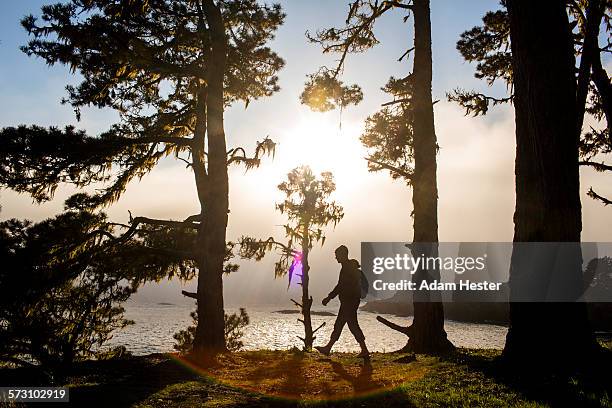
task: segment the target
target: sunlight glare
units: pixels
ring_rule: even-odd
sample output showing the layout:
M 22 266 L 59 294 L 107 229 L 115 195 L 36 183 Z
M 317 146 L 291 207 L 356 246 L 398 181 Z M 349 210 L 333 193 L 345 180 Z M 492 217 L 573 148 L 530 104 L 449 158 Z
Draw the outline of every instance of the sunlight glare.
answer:
M 283 134 L 278 146 L 278 154 L 279 164 L 281 168 L 288 170 L 301 165 L 309 165 L 316 174 L 325 171 L 331 171 L 334 175 L 337 184 L 351 183 L 355 178 L 356 172 L 365 172 L 367 167 L 364 159 L 365 151 L 359 140 L 361 132 L 361 125 L 343 120 L 341 129 L 338 115 L 314 113 L 308 112 L 298 121 L 294 127 L 289 129 Z

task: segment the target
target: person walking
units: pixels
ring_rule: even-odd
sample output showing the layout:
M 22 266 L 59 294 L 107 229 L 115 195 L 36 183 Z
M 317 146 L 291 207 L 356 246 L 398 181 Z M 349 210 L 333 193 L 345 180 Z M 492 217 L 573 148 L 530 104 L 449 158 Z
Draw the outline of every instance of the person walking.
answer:
M 357 341 L 361 348 L 361 353 L 357 356 L 368 359 L 370 355 L 365 342 L 365 337 L 358 323 L 357 312 L 361 297 L 361 274 L 358 261 L 354 259 L 349 259 L 348 254 L 348 248 L 343 244 L 335 250 L 335 257 L 338 263 L 342 265 L 337 285 L 335 287 L 321 303 L 325 306 L 337 295 L 340 301 L 340 306 L 331 336 L 327 345 L 314 347 L 321 353 L 329 357 L 332 347 L 339 338 L 345 324 L 348 324 L 350 330 Z

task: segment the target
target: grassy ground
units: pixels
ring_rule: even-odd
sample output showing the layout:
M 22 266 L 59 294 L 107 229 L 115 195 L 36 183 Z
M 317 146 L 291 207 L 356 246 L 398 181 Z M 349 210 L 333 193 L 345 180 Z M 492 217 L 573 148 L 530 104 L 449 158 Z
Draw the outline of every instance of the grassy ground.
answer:
M 536 374 L 537 367 L 521 373 L 507 373 L 497 361 L 499 351 L 462 349 L 446 357 L 397 354 L 374 354 L 369 365 L 349 354 L 333 354 L 330 359 L 315 353 L 269 351 L 241 352 L 221 357 L 217 364 L 202 370 L 174 356 L 153 355 L 122 360 L 79 363 L 67 381 L 70 389 L 70 403 L 57 406 L 158 407 L 299 407 L 303 406 L 332 407 L 507 406 L 612 406 L 612 378 L 610 360 L 581 374 L 558 376 Z M 23 384 L 36 382 L 30 371 L 0 369 L 0 384 Z

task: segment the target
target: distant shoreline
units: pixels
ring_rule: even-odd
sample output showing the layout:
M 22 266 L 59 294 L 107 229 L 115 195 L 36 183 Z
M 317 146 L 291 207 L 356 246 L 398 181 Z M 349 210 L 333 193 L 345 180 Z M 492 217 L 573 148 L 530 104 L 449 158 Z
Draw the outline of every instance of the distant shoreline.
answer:
M 337 316 L 334 313 L 325 311 L 311 311 L 311 315 L 318 316 Z M 299 314 L 302 312 L 299 310 L 295 310 L 291 309 L 287 310 L 286 309 L 284 310 L 280 310 L 274 311 L 274 313 L 287 314 Z

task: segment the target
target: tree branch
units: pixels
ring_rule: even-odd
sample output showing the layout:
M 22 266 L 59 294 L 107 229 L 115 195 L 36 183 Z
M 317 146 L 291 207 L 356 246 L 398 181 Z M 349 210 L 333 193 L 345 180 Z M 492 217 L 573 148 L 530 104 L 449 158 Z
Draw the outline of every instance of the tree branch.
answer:
M 351 46 L 365 28 L 369 26 L 375 19 L 379 17 L 387 11 L 394 7 L 392 5 L 388 5 L 384 8 L 383 5 L 388 2 L 385 2 L 380 8 L 376 8 L 372 10 L 372 15 L 367 19 L 359 26 L 355 28 L 355 32 L 345 41 L 342 53 L 336 69 L 334 70 L 333 77 L 337 78 L 341 70 L 347 55 Z
M 323 322 L 321 325 L 314 330 L 313 330 L 312 334 L 314 335 L 317 331 L 326 325 L 326 322 Z
M 148 137 L 133 138 L 135 139 L 127 138 L 123 138 L 124 143 L 128 145 L 133 144 L 142 144 L 159 143 L 172 144 L 176 145 L 181 146 L 191 147 L 193 140 L 192 138 L 175 137 L 167 136 L 146 136 Z
M 127 241 L 141 231 L 137 228 L 142 224 L 153 225 L 177 228 L 198 228 L 199 225 L 194 223 L 196 215 L 190 217 L 185 221 L 158 220 L 145 217 L 137 217 L 133 219 L 129 225 L 117 223 L 109 223 L 110 226 L 119 226 L 128 230 L 121 235 L 117 237 L 113 235 L 108 231 L 101 229 L 95 230 L 90 233 L 88 237 L 93 237 L 97 235 L 101 235 L 105 236 L 114 244 L 119 244 Z M 194 259 L 194 254 L 190 252 L 161 248 L 149 248 L 147 249 L 190 259 Z
M 409 49 L 403 54 L 402 54 L 398 60 L 398 62 L 401 62 L 409 53 L 415 49 L 415 47 L 413 47 Z
M 413 176 L 412 172 L 407 172 L 399 168 L 389 164 L 382 162 L 369 158 L 364 158 L 370 163 L 372 163 L 379 166 L 383 169 L 385 169 L 395 173 L 408 180 L 412 180 Z
M 583 161 L 579 161 L 579 165 L 593 167 L 596 171 L 601 172 L 608 171 L 612 171 L 612 166 L 608 165 L 603 162 L 600 163 L 587 160 Z
M 413 10 L 413 6 L 409 4 L 405 4 L 398 1 L 385 1 L 384 0 L 383 5 L 388 4 L 386 5 L 390 5 L 393 7 L 404 9 Z
M 411 99 L 409 98 L 401 98 L 403 99 L 399 99 L 388 102 L 381 104 L 382 107 L 384 107 L 400 103 L 406 103 L 411 101 Z
M 386 319 L 381 316 L 377 316 L 377 320 L 392 329 L 400 332 L 408 336 L 411 336 L 412 332 L 412 326 L 401 326 Z
M 197 293 L 193 292 L 190 292 L 183 290 L 181 292 L 183 296 L 189 297 L 190 298 L 197 299 Z
M 604 205 L 605 206 L 612 204 L 612 200 L 606 198 L 598 194 L 597 194 L 591 187 L 587 193 L 588 196 L 596 200 L 601 201 Z
M 246 165 L 247 170 L 254 167 L 258 167 L 261 162 L 261 157 L 266 154 L 274 157 L 275 153 L 276 145 L 269 137 L 267 137 L 261 141 L 258 141 L 255 150 L 253 157 L 247 157 L 244 148 L 240 147 L 232 149 L 227 152 L 228 160 L 227 162 L 228 166 L 235 163 L 242 163 Z

